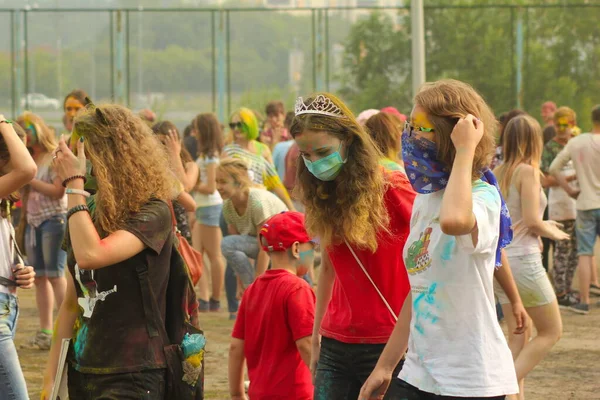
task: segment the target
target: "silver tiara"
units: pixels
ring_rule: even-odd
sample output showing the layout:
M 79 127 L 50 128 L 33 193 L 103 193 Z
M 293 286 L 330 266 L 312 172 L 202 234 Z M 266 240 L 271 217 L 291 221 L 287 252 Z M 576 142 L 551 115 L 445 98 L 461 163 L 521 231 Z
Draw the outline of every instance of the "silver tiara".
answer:
M 298 98 L 295 105 L 295 114 L 296 116 L 304 114 L 316 114 L 327 115 L 327 116 L 343 118 L 344 115 L 339 107 L 333 103 L 330 99 L 323 95 L 317 95 L 309 105 L 305 104 L 303 98 L 301 97 Z

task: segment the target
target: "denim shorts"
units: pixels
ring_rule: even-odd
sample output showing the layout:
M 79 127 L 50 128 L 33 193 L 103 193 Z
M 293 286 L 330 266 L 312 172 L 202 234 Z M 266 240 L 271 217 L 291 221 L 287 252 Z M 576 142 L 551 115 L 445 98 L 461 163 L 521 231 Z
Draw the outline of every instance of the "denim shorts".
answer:
M 576 225 L 577 247 L 577 255 L 586 255 L 590 256 L 594 255 L 594 247 L 597 237 L 600 236 L 600 209 L 594 209 L 590 210 L 577 210 Z
M 223 206 L 222 204 L 218 204 L 212 206 L 198 207 L 196 210 L 196 221 L 202 225 L 213 227 L 220 227 L 219 221 Z
M 518 290 L 525 308 L 541 306 L 552 303 L 557 298 L 542 263 L 541 252 L 520 256 L 508 256 L 509 264 Z M 494 291 L 499 300 L 500 304 L 510 304 L 510 300 L 496 280 L 494 280 Z
M 26 247 L 28 263 L 34 268 L 37 277 L 44 277 L 55 278 L 64 276 L 64 270 L 66 262 L 66 253 L 61 249 L 66 227 L 66 216 L 61 214 L 52 217 L 44 221 L 40 226 L 36 227 L 28 224 L 26 234 Z

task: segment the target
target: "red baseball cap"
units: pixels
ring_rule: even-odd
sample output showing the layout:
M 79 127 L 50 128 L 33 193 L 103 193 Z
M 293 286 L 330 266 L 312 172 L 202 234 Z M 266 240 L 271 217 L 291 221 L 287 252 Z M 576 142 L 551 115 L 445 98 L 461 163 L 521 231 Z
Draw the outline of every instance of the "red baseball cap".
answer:
M 284 251 L 291 247 L 296 242 L 303 243 L 312 242 L 304 225 L 305 219 L 303 213 L 286 211 L 273 216 L 264 223 L 260 231 L 261 242 L 264 251 L 270 252 L 277 251 Z M 268 245 L 263 245 L 265 241 Z

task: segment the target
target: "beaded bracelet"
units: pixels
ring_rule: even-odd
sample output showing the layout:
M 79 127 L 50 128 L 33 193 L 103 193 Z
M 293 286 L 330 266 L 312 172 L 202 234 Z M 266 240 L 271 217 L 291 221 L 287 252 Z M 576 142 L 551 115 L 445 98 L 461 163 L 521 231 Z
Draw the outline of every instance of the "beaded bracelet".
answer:
M 84 175 L 75 175 L 65 179 L 62 183 L 62 187 L 66 187 L 68 183 L 74 180 L 78 179 L 82 179 L 84 182 L 84 184 L 88 181 Z
M 70 217 L 76 213 L 83 211 L 85 211 L 89 213 L 89 208 L 85 205 L 82 204 L 80 205 L 75 206 L 68 210 L 67 215 L 67 222 L 70 218 Z

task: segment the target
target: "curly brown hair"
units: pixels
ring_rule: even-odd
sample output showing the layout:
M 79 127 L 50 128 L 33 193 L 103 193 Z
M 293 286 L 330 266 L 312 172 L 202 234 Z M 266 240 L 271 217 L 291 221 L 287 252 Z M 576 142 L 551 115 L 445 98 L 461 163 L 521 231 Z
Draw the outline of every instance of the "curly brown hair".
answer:
M 346 240 L 356 246 L 375 252 L 378 247 L 377 235 L 382 232 L 389 233 L 389 216 L 384 203 L 384 194 L 388 186 L 378 162 L 382 156 L 371 138 L 359 124 L 349 109 L 340 99 L 329 93 L 321 93 L 342 110 L 343 118 L 329 116 L 318 114 L 303 114 L 295 117 L 290 128 L 290 133 L 294 138 L 308 131 L 319 132 L 325 131 L 341 140 L 347 149 L 347 161 L 334 181 L 322 181 L 313 176 L 302 162 L 298 163 L 296 194 L 306 207 L 306 226 L 311 235 L 319 237 L 322 245 L 326 246 Z M 318 93 L 304 101 L 308 105 L 319 93 Z
M 456 151 L 451 139 L 452 131 L 459 119 L 471 114 L 480 119 L 484 125 L 484 134 L 476 149 L 473 164 L 472 176 L 474 180 L 479 178 L 483 169 L 490 165 L 495 149 L 495 133 L 498 123 L 491 109 L 473 87 L 466 83 L 450 79 L 446 79 L 434 82 L 425 83 L 415 97 L 414 104 L 424 108 L 430 121 L 434 127 L 435 139 L 438 149 L 437 159 L 452 169 Z
M 169 167 L 169 161 L 160 141 L 153 134 L 151 129 L 137 116 L 124 106 L 110 105 L 89 106 L 74 119 L 74 132 L 85 139 L 86 152 L 92 164 L 98 187 L 96 198 L 95 225 L 103 236 L 121 229 L 131 213 L 137 212 L 151 199 L 170 200 L 176 191 L 177 182 Z

